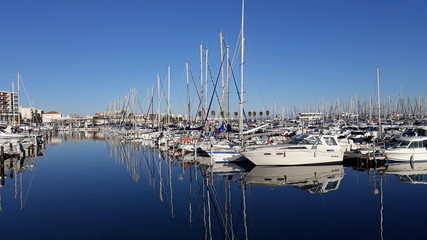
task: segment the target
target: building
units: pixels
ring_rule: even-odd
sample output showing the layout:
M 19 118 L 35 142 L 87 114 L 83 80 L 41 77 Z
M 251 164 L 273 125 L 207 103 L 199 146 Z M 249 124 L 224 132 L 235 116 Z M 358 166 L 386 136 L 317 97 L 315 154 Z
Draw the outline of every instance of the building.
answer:
M 19 115 L 18 100 L 19 96 L 18 93 L 14 92 L 6 91 L 0 91 L 0 122 L 6 123 L 10 123 L 19 122 Z
M 43 110 L 33 107 L 27 108 L 20 106 L 19 109 L 20 116 L 22 120 L 22 122 L 28 122 L 41 123 L 41 118 L 43 111 Z
M 299 113 L 300 117 L 299 115 L 299 120 L 304 121 L 318 121 L 323 119 L 323 113 L 313 112 L 309 112 L 311 113 Z
M 50 112 L 45 113 L 42 115 L 42 119 L 44 123 L 48 122 L 52 122 L 56 121 L 61 120 L 63 116 L 61 115 L 63 114 L 54 111 L 50 111 Z

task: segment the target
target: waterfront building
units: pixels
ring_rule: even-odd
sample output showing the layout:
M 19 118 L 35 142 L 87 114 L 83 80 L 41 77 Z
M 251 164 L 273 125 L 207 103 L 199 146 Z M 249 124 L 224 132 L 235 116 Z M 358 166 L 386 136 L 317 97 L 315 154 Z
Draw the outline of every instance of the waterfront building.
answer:
M 19 113 L 18 108 L 19 94 L 16 92 L 4 91 L 0 91 L 0 122 L 6 123 L 10 123 L 19 122 Z
M 41 115 L 43 114 L 43 110 L 42 109 L 38 109 L 34 107 L 24 108 L 26 107 L 20 106 L 19 105 L 19 110 L 20 116 L 23 122 L 34 122 L 39 123 L 39 122 L 41 119 Z
M 317 121 L 323 119 L 323 113 L 313 112 L 311 113 L 300 113 L 299 119 L 302 121 Z
M 42 119 L 44 123 L 49 122 L 57 121 L 62 119 L 63 117 L 61 113 L 55 111 L 51 111 L 46 113 L 45 112 L 42 116 Z

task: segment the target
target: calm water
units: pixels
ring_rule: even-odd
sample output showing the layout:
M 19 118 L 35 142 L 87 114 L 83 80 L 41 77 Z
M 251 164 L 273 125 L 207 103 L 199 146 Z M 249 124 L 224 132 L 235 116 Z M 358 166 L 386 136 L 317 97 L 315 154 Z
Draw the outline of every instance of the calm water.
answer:
M 354 167 L 343 167 L 342 165 L 268 168 L 251 166 L 219 165 L 209 168 L 172 159 L 140 146 L 122 144 L 98 135 L 80 133 L 55 137 L 44 151 L 44 155 L 21 162 L 25 171 L 6 171 L 5 185 L 0 188 L 0 239 L 249 239 L 399 239 L 404 238 L 427 239 L 425 228 L 427 208 L 427 185 L 413 183 L 423 181 L 423 175 L 406 177 L 410 174 L 424 174 L 427 170 L 427 164 L 402 165 L 372 170 L 358 170 Z

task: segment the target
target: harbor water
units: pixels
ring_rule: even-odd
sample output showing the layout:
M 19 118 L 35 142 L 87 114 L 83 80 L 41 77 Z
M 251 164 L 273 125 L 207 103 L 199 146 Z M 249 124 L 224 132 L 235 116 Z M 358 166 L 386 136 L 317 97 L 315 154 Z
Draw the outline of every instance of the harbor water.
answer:
M 11 168 L 9 160 L 5 161 L 5 174 L 0 191 L 0 219 L 1 239 L 400 239 L 404 238 L 426 239 L 425 218 L 427 211 L 427 164 L 423 162 L 367 166 L 363 163 L 352 163 L 316 166 L 262 167 L 249 164 L 217 164 L 213 166 L 207 166 L 194 162 L 202 156 L 189 156 L 171 157 L 164 153 L 138 144 L 125 143 L 100 133 L 78 132 L 57 135 L 48 140 L 39 156 L 16 160 Z

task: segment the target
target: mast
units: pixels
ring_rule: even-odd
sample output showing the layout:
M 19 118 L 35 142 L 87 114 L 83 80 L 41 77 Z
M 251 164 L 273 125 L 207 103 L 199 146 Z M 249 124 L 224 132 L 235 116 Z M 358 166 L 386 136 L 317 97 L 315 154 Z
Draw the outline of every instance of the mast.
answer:
M 208 108 L 208 51 L 210 50 L 206 49 L 205 54 L 205 100 L 205 112 Z M 206 116 L 210 114 L 208 112 L 204 113 L 206 114 Z
M 382 135 L 381 118 L 381 108 L 380 91 L 380 82 L 379 67 L 377 67 L 376 70 L 377 88 L 377 92 L 378 100 L 377 98 L 378 110 L 378 138 L 381 139 L 382 139 Z
M 222 63 L 221 66 L 221 75 L 222 91 L 221 108 L 224 109 L 225 101 L 225 89 L 224 72 L 224 59 L 223 42 L 223 35 L 221 31 L 220 34 L 220 62 Z
M 20 83 L 21 75 L 18 71 L 17 78 L 18 82 L 17 80 L 18 85 L 17 88 L 18 99 L 17 104 L 18 102 L 18 114 L 17 119 L 18 117 L 18 121 L 17 123 L 19 127 L 21 121 L 20 116 L 19 108 L 20 106 Z
M 167 121 L 169 124 L 170 120 L 171 109 L 170 94 L 170 75 L 171 69 L 169 65 L 168 68 L 168 100 L 167 98 L 168 104 L 168 108 Z
M 157 81 L 158 97 L 158 114 L 157 112 L 158 118 L 158 130 L 160 133 L 161 129 L 161 115 L 160 117 L 161 109 L 160 111 L 161 106 L 161 102 L 160 98 L 161 94 L 160 89 L 160 77 L 158 73 L 157 75 Z
M 225 118 L 227 123 L 230 124 L 229 116 L 228 112 L 229 112 L 229 91 L 229 82 L 230 76 L 229 59 L 229 48 L 230 48 L 227 44 L 226 51 L 226 61 L 227 65 L 226 70 L 226 77 L 227 75 L 226 82 L 226 91 L 225 89 L 226 96 L 225 100 L 226 102 L 225 106 L 223 109 Z M 229 136 L 229 133 L 228 134 Z
M 187 115 L 187 126 L 191 125 L 190 124 L 191 111 L 190 106 L 190 100 L 189 83 L 189 74 L 188 70 L 189 72 L 188 62 L 186 62 L 186 76 L 187 92 L 187 105 L 188 109 L 186 110 L 188 110 Z
M 239 113 L 239 139 L 241 140 L 241 144 L 243 147 L 243 113 L 244 93 L 244 45 L 245 41 L 244 34 L 244 0 L 242 0 L 242 6 L 241 27 L 241 55 L 240 76 L 240 92 Z
M 203 110 L 204 96 L 203 79 L 203 47 L 204 46 L 200 45 L 200 76 L 200 94 L 201 98 L 200 101 L 200 105 L 202 109 Z M 204 116 L 202 115 L 201 117 L 203 118 Z M 202 112 L 203 115 L 203 111 Z

